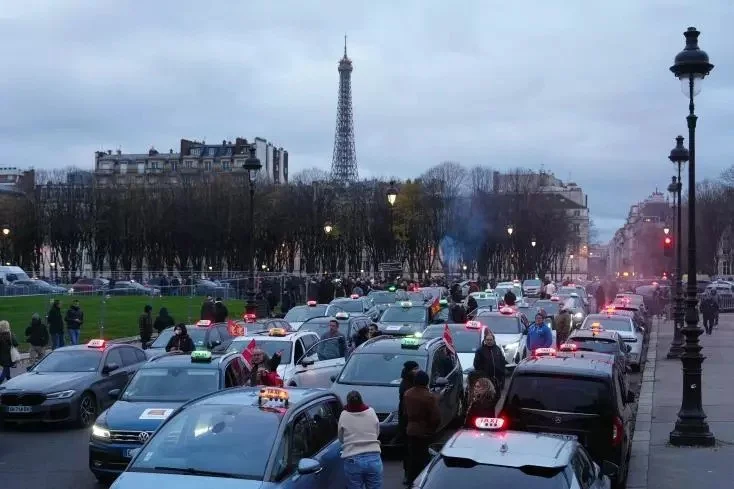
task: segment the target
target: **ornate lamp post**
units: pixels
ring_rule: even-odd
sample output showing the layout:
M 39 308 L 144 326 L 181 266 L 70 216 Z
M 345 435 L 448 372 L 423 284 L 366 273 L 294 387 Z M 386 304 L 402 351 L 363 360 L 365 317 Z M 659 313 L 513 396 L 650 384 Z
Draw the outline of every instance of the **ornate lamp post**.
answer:
M 676 234 L 677 238 L 676 245 L 675 290 L 674 308 L 673 310 L 674 326 L 674 336 L 668 353 L 666 358 L 680 358 L 684 352 L 682 330 L 684 326 L 684 301 L 682 281 L 682 222 L 681 215 L 682 209 L 681 200 L 682 188 L 681 177 L 682 167 L 689 159 L 689 153 L 683 144 L 684 140 L 683 136 L 676 137 L 676 145 L 670 153 L 669 160 L 677 166 L 677 178 L 673 175 L 671 184 L 668 188 L 673 194 L 676 216 Z
M 682 403 L 675 426 L 669 437 L 670 443 L 676 446 L 712 446 L 716 443 L 714 436 L 711 432 L 702 405 L 702 373 L 701 368 L 704 358 L 700 353 L 702 349 L 699 343 L 699 337 L 703 331 L 698 325 L 699 319 L 697 291 L 696 229 L 695 133 L 697 118 L 695 114 L 694 97 L 700 92 L 702 80 L 714 67 L 709 61 L 707 53 L 699 48 L 698 43 L 699 31 L 694 27 L 689 27 L 685 33 L 686 46 L 675 58 L 674 65 L 669 68 L 681 82 L 684 93 L 689 100 L 689 112 L 687 119 L 689 145 L 688 192 L 688 246 L 685 327 L 681 330 L 685 338 L 684 351 L 682 355 L 683 389 Z
M 255 195 L 255 187 L 257 175 L 262 167 L 260 160 L 256 156 L 256 149 L 253 144 L 250 148 L 250 155 L 245 161 L 243 167 L 248 173 L 250 201 L 249 224 L 250 231 L 249 250 L 248 263 L 250 271 L 250 286 L 247 295 L 247 309 L 252 313 L 251 309 L 255 307 L 255 301 L 256 293 L 255 289 L 256 285 L 255 254 L 255 232 L 254 217 Z
M 388 189 L 386 193 L 387 198 L 390 208 L 390 230 L 392 247 L 391 245 L 391 253 L 397 256 L 395 243 L 394 222 L 394 207 L 397 197 L 398 192 L 395 181 L 390 181 Z M 396 258 L 394 255 L 392 258 Z
M 9 237 L 11 233 L 10 227 L 6 226 L 5 225 L 2 229 L 2 248 L 0 248 L 2 252 L 0 255 L 2 259 L 6 259 L 6 254 L 10 253 L 6 251 L 9 247 L 8 246 Z

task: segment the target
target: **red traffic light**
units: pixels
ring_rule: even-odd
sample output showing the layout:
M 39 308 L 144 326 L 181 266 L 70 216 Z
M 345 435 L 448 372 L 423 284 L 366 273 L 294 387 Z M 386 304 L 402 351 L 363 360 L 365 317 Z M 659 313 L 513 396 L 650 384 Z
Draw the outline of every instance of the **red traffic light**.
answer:
M 669 237 L 665 237 L 664 242 L 665 246 L 673 244 L 672 243 L 672 239 Z

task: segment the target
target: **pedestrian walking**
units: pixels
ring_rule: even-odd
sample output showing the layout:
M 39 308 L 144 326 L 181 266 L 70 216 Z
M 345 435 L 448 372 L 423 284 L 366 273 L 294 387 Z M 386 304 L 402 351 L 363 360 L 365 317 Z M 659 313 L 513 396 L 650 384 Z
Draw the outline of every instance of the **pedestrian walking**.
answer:
M 500 346 L 496 344 L 495 337 L 491 330 L 486 329 L 484 335 L 481 346 L 476 350 L 473 362 L 476 378 L 486 377 L 491 380 L 496 390 L 501 392 L 504 386 L 507 361 Z
M 408 465 L 408 481 L 411 485 L 430 460 L 429 447 L 440 425 L 441 415 L 437 397 L 428 390 L 429 375 L 420 369 L 414 376 L 414 386 L 406 391 L 404 398 L 404 405 L 407 418 L 406 434 L 407 432 L 406 446 L 409 460 Z
M 703 319 L 704 328 L 707 335 L 711 335 L 712 333 L 717 307 L 717 305 L 713 298 L 710 294 L 706 294 L 702 299 L 700 308 Z
M 145 305 L 143 313 L 140 315 L 138 324 L 139 328 L 139 332 L 141 343 L 142 349 L 147 349 L 151 340 L 153 330 L 152 309 L 152 305 Z
M 496 403 L 498 398 L 496 390 L 490 379 L 483 377 L 476 380 L 472 389 L 472 396 L 469 400 L 465 421 L 465 428 L 470 429 L 476 428 L 475 423 L 475 418 L 482 418 L 486 417 L 491 418 L 495 417 L 495 413 Z
M 401 443 L 406 443 L 407 437 L 407 414 L 405 411 L 404 398 L 405 392 L 414 386 L 414 381 L 415 375 L 419 370 L 419 364 L 413 360 L 409 360 L 404 363 L 401 375 L 401 382 L 399 386 L 398 421 L 398 426 L 397 441 Z M 409 481 L 409 459 L 405 450 L 403 452 L 403 468 L 404 474 L 403 483 L 407 485 Z
M 217 297 L 214 303 L 214 313 L 215 319 L 213 320 L 217 323 L 222 323 L 226 322 L 229 315 L 228 310 L 221 297 Z
M 549 326 L 545 323 L 543 314 L 538 313 L 535 317 L 535 321 L 528 329 L 527 342 L 528 350 L 533 351 L 539 348 L 549 348 L 553 346 L 553 339 L 552 332 Z
M 43 323 L 39 314 L 37 313 L 33 313 L 30 325 L 26 328 L 25 332 L 26 342 L 30 343 L 29 356 L 30 365 L 35 365 L 45 354 L 45 350 L 49 340 L 49 333 L 46 327 Z
M 84 321 L 84 314 L 80 306 L 79 300 L 75 299 L 72 303 L 71 307 L 67 310 L 65 318 L 69 340 L 71 345 L 78 345 L 79 343 L 80 331 Z
M 601 283 L 600 283 L 596 289 L 594 294 L 595 300 L 595 304 L 597 312 L 601 312 L 603 308 L 606 304 L 606 298 L 605 291 Z
M 343 446 L 341 455 L 348 489 L 381 489 L 383 482 L 383 466 L 381 458 L 381 450 L 378 438 L 380 430 L 380 424 L 374 409 L 365 404 L 359 392 L 353 390 L 347 394 L 346 405 L 339 418 L 338 425 L 338 437 Z
M 10 329 L 10 323 L 4 320 L 0 322 L 0 367 L 2 367 L 2 373 L 0 373 L 0 383 L 11 378 L 11 369 L 19 359 L 19 354 L 17 350 L 18 343 Z
M 54 299 L 47 315 L 47 322 L 52 342 L 52 349 L 56 349 L 65 345 L 64 336 L 63 317 L 61 311 L 61 304 L 58 299 Z
M 572 318 L 568 309 L 562 307 L 558 314 L 554 318 L 554 328 L 556 332 L 556 339 L 557 347 L 566 342 L 566 341 L 570 334 L 572 326 Z
M 167 328 L 175 326 L 175 322 L 173 317 L 169 315 L 167 308 L 163 307 L 159 310 L 159 314 L 156 318 L 153 326 L 159 336 Z

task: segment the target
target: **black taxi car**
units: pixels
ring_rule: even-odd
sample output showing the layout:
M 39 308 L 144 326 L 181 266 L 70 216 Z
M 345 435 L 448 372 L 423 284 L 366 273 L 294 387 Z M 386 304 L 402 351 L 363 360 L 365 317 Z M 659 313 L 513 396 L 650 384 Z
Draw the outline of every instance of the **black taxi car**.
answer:
M 344 335 L 348 347 L 352 347 L 356 335 L 359 330 L 370 325 L 371 320 L 368 317 L 360 315 L 353 316 L 346 312 L 339 311 L 332 317 L 316 317 L 303 322 L 298 332 L 315 332 L 321 339 L 325 338 L 325 334 L 329 332 L 329 324 L 332 320 L 336 320 L 339 326 L 339 332 Z
M 503 405 L 499 411 L 512 430 L 532 432 L 577 440 L 585 447 L 598 464 L 609 463 L 617 466 L 615 486 L 623 488 L 627 477 L 632 441 L 634 393 L 627 390 L 624 373 L 611 357 L 601 358 L 595 353 L 592 358 L 561 356 L 553 354 L 553 349 L 548 349 L 548 355 L 538 350 L 535 355 L 518 364 L 510 381 Z
M 216 323 L 209 320 L 201 320 L 193 325 L 186 325 L 187 333 L 191 338 L 196 350 L 217 350 L 221 349 L 226 350 L 233 338 L 229 331 L 227 323 Z M 145 351 L 145 355 L 150 359 L 162 354 L 166 352 L 165 349 L 169 341 L 174 334 L 175 326 L 163 330 L 160 334 Z
M 462 369 L 457 357 L 450 352 L 442 337 L 429 339 L 383 335 L 367 341 L 355 350 L 349 357 L 345 366 L 332 385 L 331 391 L 337 394 L 344 401 L 349 391 L 358 390 L 361 394 L 365 403 L 375 409 L 380 423 L 380 441 L 385 446 L 395 446 L 401 442 L 395 438 L 398 432 L 398 393 L 403 365 L 406 361 L 413 360 L 429 375 L 429 389 L 438 396 L 441 415 L 440 430 L 455 420 L 463 420 L 464 410 L 464 390 Z
M 409 336 L 423 331 L 431 322 L 431 305 L 424 302 L 401 301 L 388 307 L 381 316 L 378 325 L 380 331 L 384 334 L 396 336 Z

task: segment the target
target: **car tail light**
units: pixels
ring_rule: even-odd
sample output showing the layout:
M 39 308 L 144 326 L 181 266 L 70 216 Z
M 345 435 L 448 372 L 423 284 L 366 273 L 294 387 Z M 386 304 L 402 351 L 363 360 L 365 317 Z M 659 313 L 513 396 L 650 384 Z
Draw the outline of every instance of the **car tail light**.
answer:
M 612 438 L 612 446 L 616 447 L 621 444 L 624 430 L 624 426 L 622 420 L 618 417 L 613 417 Z

